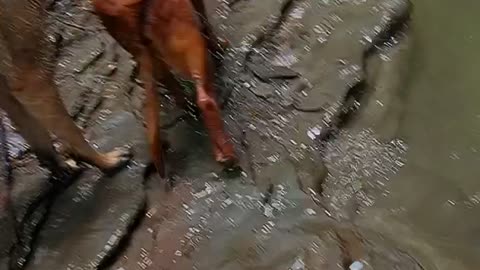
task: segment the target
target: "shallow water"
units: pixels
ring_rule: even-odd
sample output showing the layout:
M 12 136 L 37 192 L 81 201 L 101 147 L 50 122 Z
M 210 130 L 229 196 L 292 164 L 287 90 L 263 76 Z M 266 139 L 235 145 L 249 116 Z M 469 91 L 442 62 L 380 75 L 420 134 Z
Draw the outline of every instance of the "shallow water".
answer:
M 390 183 L 388 188 L 391 194 L 376 203 L 376 214 L 382 213 L 377 225 L 410 248 L 414 249 L 421 257 L 430 262 L 424 265 L 426 269 L 479 269 L 479 263 L 480 197 L 480 112 L 478 87 L 480 80 L 478 74 L 480 39 L 478 28 L 480 21 L 477 12 L 480 7 L 480 2 L 470 1 L 428 0 L 415 0 L 412 25 L 412 44 L 407 83 L 402 99 L 406 102 L 400 125 L 400 135 L 409 145 L 406 165 Z

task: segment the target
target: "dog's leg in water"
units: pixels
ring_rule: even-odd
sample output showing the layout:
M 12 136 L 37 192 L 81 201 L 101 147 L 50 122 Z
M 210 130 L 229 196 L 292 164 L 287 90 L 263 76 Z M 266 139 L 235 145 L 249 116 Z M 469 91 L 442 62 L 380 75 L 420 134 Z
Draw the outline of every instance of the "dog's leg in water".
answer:
M 16 126 L 17 130 L 30 145 L 31 149 L 38 157 L 40 164 L 47 167 L 54 172 L 61 170 L 68 168 L 67 167 L 63 160 L 54 149 L 51 138 L 48 132 L 33 115 L 30 114 L 26 109 L 11 93 L 10 88 L 5 77 L 0 73 L 0 108 L 4 109 L 8 116 Z

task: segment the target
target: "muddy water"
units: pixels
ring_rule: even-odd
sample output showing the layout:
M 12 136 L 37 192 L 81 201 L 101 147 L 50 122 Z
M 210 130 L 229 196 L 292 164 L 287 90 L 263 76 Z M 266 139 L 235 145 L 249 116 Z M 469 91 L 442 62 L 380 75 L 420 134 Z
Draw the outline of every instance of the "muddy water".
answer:
M 480 34 L 478 30 L 479 18 L 476 13 L 480 7 L 480 2 L 439 0 L 415 0 L 412 27 L 412 49 L 406 88 L 402 97 L 405 102 L 405 106 L 400 125 L 399 134 L 409 145 L 406 165 L 389 185 L 390 195 L 377 202 L 373 221 L 379 229 L 386 232 L 425 259 L 425 269 L 479 269 L 480 213 L 480 127 L 479 84 L 478 67 L 480 63 Z

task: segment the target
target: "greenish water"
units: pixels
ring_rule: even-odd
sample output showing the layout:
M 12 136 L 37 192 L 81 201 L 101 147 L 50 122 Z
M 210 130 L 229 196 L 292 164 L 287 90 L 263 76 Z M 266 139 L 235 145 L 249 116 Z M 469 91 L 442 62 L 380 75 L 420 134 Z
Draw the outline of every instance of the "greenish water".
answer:
M 480 269 L 480 77 L 479 71 L 480 63 L 480 18 L 478 14 L 480 2 L 464 0 L 459 1 L 443 0 L 414 0 L 414 9 L 412 25 L 412 47 L 407 84 L 404 92 L 405 108 L 400 126 L 400 134 L 409 146 L 406 165 L 392 181 L 389 187 L 391 194 L 377 203 L 377 211 L 383 213 L 377 225 L 411 249 L 416 251 L 421 259 L 429 262 L 424 265 L 426 269 Z

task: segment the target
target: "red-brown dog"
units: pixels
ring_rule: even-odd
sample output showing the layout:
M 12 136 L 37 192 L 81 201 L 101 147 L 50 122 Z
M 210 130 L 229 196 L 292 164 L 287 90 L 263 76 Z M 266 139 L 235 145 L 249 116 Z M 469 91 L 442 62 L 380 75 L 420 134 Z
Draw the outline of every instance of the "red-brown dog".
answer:
M 159 112 L 160 106 L 154 84 L 155 79 L 161 82 L 174 93 L 177 104 L 184 105 L 184 99 L 182 88 L 171 72 L 179 74 L 195 82 L 196 92 L 196 102 L 201 112 L 211 140 L 215 157 L 218 162 L 230 166 L 236 163 L 236 158 L 233 145 L 224 131 L 220 110 L 215 98 L 215 92 L 212 82 L 213 70 L 209 63 L 207 47 L 214 49 L 218 48 L 217 41 L 206 19 L 203 0 L 92 0 L 96 11 L 110 34 L 130 53 L 134 56 L 139 66 L 139 75 L 144 84 L 146 95 L 144 114 L 147 128 L 147 135 L 150 145 L 153 162 L 160 175 L 164 176 L 163 152 L 161 146 L 159 135 Z M 197 12 L 202 17 L 203 23 L 198 21 Z M 202 32 L 207 36 L 208 40 L 203 37 Z

